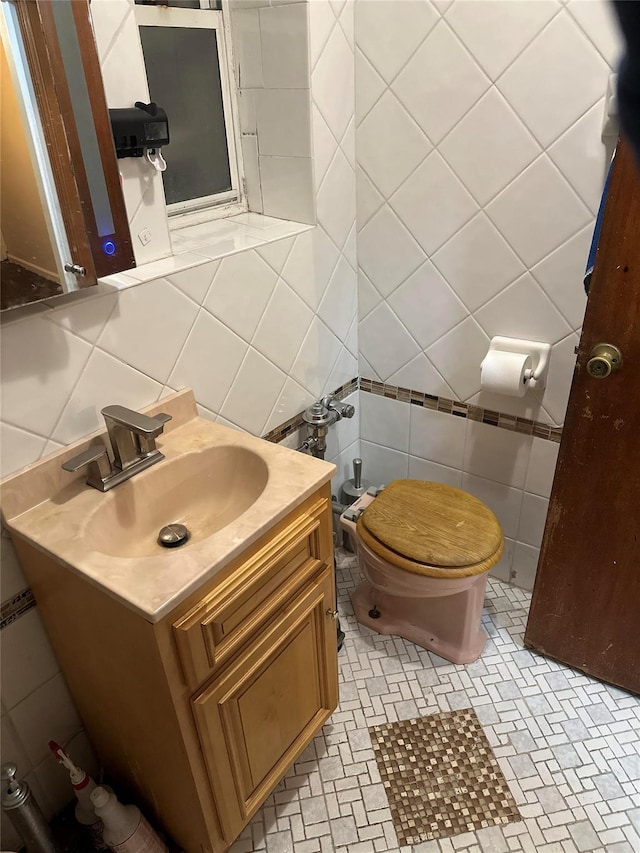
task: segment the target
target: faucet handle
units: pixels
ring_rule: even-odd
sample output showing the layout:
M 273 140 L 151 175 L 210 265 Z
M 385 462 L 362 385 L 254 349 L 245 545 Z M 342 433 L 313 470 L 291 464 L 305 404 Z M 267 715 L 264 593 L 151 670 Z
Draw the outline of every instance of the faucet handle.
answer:
M 107 479 L 112 473 L 112 466 L 106 446 L 103 443 L 91 446 L 81 453 L 63 463 L 61 467 L 66 471 L 75 472 L 85 466 L 89 466 L 89 474 L 86 483 L 101 489 Z

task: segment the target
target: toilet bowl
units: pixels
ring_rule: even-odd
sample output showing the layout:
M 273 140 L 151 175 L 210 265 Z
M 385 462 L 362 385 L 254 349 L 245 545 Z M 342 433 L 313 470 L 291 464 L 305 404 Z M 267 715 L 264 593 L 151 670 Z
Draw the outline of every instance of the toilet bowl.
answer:
M 368 492 L 341 515 L 341 525 L 348 535 L 365 579 L 350 595 L 358 623 L 380 633 L 400 636 L 456 664 L 469 663 L 479 658 L 487 637 L 481 626 L 487 572 L 502 556 L 504 545 L 503 533 L 495 516 L 482 502 L 462 490 L 439 483 L 407 479 L 393 481 L 377 496 Z

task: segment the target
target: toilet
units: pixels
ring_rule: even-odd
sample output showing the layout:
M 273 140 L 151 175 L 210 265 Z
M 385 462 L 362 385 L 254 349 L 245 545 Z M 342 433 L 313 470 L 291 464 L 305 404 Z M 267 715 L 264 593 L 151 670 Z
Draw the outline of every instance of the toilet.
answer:
M 357 622 L 379 633 L 400 636 L 454 663 L 469 664 L 481 655 L 487 636 L 480 625 L 488 570 L 503 556 L 504 538 L 500 525 L 492 511 L 479 500 L 460 489 L 439 483 L 419 480 L 401 479 L 392 482 L 381 491 L 371 489 L 341 515 L 341 526 L 348 535 L 365 579 L 352 593 L 351 598 Z

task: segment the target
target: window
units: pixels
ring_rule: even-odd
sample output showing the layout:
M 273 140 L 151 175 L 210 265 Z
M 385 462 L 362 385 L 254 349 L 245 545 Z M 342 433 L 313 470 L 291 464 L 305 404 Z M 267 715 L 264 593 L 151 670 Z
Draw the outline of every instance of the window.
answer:
M 219 4 L 213 0 L 173 0 L 169 6 L 137 2 L 135 7 L 151 99 L 165 109 L 169 120 L 170 144 L 162 151 L 168 167 L 162 176 L 169 216 L 224 206 L 242 203 L 242 187 L 238 145 L 235 138 L 231 66 L 228 49 L 228 38 Z

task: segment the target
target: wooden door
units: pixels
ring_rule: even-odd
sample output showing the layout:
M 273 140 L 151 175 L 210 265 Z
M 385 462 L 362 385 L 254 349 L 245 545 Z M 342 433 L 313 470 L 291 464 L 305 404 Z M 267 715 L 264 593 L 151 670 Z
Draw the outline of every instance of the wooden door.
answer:
M 640 692 L 640 384 L 640 175 L 629 146 L 621 141 L 616 156 L 559 455 L 524 644 L 588 674 L 635 692 Z M 594 378 L 586 371 L 591 352 L 597 343 L 611 343 L 622 349 L 623 365 L 605 379 Z
M 225 839 L 231 843 L 298 756 L 310 742 L 338 704 L 337 664 L 333 571 L 328 567 L 301 592 L 234 662 L 193 700 L 194 713 Z

